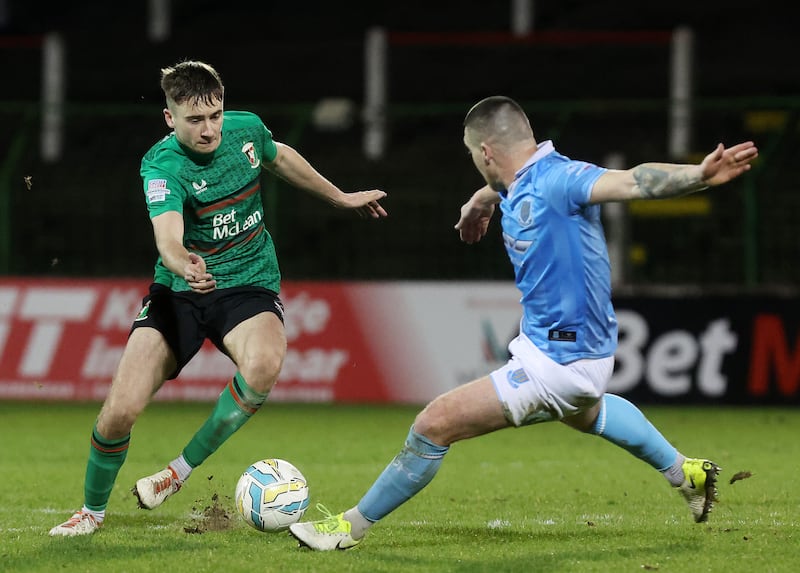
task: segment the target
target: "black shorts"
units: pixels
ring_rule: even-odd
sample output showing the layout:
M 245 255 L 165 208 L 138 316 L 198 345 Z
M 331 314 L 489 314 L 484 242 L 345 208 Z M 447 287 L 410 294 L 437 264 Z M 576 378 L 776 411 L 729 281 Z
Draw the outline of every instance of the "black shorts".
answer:
M 200 349 L 206 339 L 210 340 L 218 349 L 227 354 L 222 341 L 225 335 L 242 322 L 262 312 L 273 312 L 284 322 L 284 309 L 279 297 L 275 292 L 261 287 L 238 287 L 216 290 L 206 294 L 190 292 L 174 292 L 164 285 L 153 283 L 142 301 L 142 309 L 134 321 L 130 332 L 140 327 L 152 327 L 159 331 L 165 338 L 177 361 L 176 369 L 167 379 L 174 379 Z

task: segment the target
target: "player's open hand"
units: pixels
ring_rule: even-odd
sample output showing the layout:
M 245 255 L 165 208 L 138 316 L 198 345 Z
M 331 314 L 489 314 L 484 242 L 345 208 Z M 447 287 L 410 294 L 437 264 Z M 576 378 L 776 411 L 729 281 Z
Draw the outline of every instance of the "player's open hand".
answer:
M 477 196 L 473 196 L 470 200 L 461 207 L 460 218 L 454 228 L 459 231 L 460 240 L 468 244 L 472 244 L 479 241 L 486 235 L 490 221 L 495 209 L 494 203 L 487 204 L 477 200 Z
M 758 155 L 758 151 L 752 140 L 726 148 L 720 143 L 715 150 L 705 157 L 700 166 L 703 181 L 706 185 L 713 186 L 725 183 L 739 176 L 750 169 L 754 160 Z
M 376 190 L 345 193 L 347 201 L 346 207 L 353 209 L 363 218 L 377 218 L 386 217 L 388 214 L 378 201 L 387 195 L 384 191 Z
M 202 294 L 208 293 L 212 291 L 216 288 L 216 282 L 211 274 L 207 272 L 206 265 L 204 259 L 198 255 L 193 253 L 189 253 L 190 262 L 184 267 L 184 278 L 188 284 L 192 291 Z

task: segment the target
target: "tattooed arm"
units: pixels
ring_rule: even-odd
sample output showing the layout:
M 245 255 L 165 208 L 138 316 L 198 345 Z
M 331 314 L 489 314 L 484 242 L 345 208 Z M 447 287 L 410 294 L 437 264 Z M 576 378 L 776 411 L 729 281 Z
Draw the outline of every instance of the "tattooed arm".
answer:
M 596 181 L 591 194 L 590 203 L 598 203 L 639 199 L 659 199 L 683 195 L 728 182 L 750 169 L 752 163 L 759 153 L 753 142 L 744 142 L 726 149 L 721 143 L 699 164 L 644 163 L 627 170 L 609 170 Z

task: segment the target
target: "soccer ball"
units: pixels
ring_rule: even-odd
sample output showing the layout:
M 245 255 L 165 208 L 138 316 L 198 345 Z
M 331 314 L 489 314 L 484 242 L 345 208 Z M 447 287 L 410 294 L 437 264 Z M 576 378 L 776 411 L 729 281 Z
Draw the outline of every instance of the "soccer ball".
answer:
M 292 524 L 300 520 L 309 504 L 309 489 L 305 478 L 295 466 L 286 460 L 272 458 L 258 461 L 249 466 L 239 479 L 235 491 L 235 500 L 237 511 L 246 523 L 259 531 L 270 532 L 285 530 Z

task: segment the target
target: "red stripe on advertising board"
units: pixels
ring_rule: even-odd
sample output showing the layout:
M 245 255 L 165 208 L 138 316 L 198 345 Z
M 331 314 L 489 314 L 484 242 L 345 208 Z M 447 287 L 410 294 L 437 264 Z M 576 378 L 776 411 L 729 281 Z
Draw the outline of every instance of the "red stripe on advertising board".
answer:
M 103 400 L 125 344 L 131 324 L 138 312 L 150 282 L 136 279 L 106 280 L 42 280 L 22 279 L 0 279 L 0 399 L 81 400 Z M 366 336 L 355 319 L 341 283 L 285 283 L 281 295 L 286 307 L 286 325 L 289 346 L 283 372 L 270 399 L 288 401 L 385 401 L 389 395 L 381 381 L 380 372 L 365 343 Z M 229 359 L 207 342 L 177 380 L 166 383 L 155 399 L 213 401 L 236 370 Z

